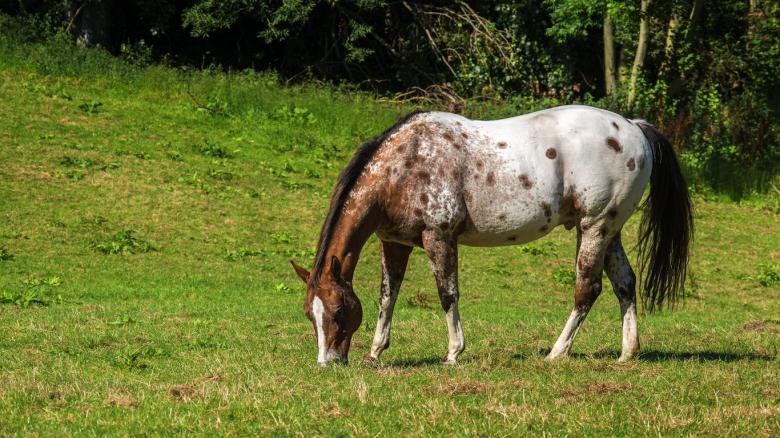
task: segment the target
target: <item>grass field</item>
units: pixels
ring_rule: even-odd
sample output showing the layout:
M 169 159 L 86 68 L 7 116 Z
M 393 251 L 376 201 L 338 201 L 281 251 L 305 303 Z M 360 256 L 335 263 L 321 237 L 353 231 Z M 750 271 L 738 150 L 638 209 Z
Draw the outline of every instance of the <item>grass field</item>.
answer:
M 416 249 L 396 309 L 392 345 L 376 367 L 359 364 L 370 343 L 376 318 L 380 267 L 375 237 L 366 246 L 354 283 L 365 310 L 363 326 L 356 334 L 349 367 L 317 368 L 314 331 L 302 311 L 304 288 L 286 262 L 292 257 L 310 267 L 318 231 L 336 175 L 362 140 L 383 130 L 409 108 L 376 102 L 372 97 L 324 86 L 283 87 L 272 75 L 177 72 L 162 67 L 134 68 L 95 52 L 82 52 L 59 45 L 15 45 L 0 39 L 0 435 L 134 435 L 143 434 L 328 435 L 695 435 L 780 436 L 780 214 L 767 209 L 696 196 L 696 235 L 686 300 L 677 310 L 640 317 L 641 356 L 619 365 L 620 329 L 618 304 L 607 285 L 576 341 L 573 358 L 551 363 L 544 360 L 572 307 L 574 234 L 559 230 L 530 246 L 461 250 L 461 313 L 468 347 L 457 367 L 437 363 L 446 350 L 446 327 L 426 258 Z M 636 242 L 636 217 L 624 232 L 624 242 Z

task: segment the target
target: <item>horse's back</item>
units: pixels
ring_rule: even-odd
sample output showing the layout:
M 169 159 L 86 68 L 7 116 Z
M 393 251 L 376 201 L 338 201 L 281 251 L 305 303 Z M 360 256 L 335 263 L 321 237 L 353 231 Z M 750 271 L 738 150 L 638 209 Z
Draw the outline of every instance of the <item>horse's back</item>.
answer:
M 409 211 L 419 212 L 428 226 L 449 226 L 459 223 L 459 242 L 469 245 L 490 246 L 526 242 L 539 238 L 561 223 L 569 228 L 581 222 L 594 224 L 610 220 L 622 226 L 639 201 L 650 174 L 651 152 L 647 141 L 639 128 L 630 121 L 614 113 L 586 106 L 565 106 L 496 121 L 474 121 L 454 114 L 433 112 L 417 116 L 395 142 L 409 144 L 418 158 L 417 162 L 404 161 L 411 174 L 424 177 L 409 178 L 406 185 L 397 187 L 398 195 L 419 205 Z

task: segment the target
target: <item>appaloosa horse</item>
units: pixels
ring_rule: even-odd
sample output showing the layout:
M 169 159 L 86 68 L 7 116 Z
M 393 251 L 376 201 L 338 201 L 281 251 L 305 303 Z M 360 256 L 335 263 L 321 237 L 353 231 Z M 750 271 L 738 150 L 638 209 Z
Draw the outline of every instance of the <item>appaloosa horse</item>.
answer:
M 569 355 L 573 339 L 602 288 L 602 270 L 606 270 L 620 304 L 623 328 L 621 362 L 638 354 L 636 279 L 620 239 L 621 229 L 642 198 L 646 183 L 651 183 L 640 228 L 639 247 L 640 273 L 645 273 L 643 300 L 649 310 L 675 298 L 684 286 L 689 243 L 693 230 L 691 202 L 672 146 L 655 128 L 643 120 L 629 120 L 605 110 L 582 106 L 563 106 L 503 120 L 477 121 L 453 114 L 437 112 L 414 112 L 360 148 L 339 177 L 319 239 L 315 264 L 311 273 L 291 261 L 296 272 L 307 284 L 304 309 L 316 332 L 319 364 L 347 360 L 351 337 L 362 321 L 362 308 L 351 282 L 362 247 L 373 232 L 380 238 L 382 267 L 379 317 L 372 346 L 365 359 L 374 360 L 388 347 L 393 310 L 412 247 L 423 247 L 429 258 L 448 325 L 449 343 L 444 363 L 455 363 L 465 344 L 458 309 L 458 244 L 474 246 L 514 245 L 537 240 L 559 225 L 577 230 L 576 283 L 573 310 L 548 359 Z

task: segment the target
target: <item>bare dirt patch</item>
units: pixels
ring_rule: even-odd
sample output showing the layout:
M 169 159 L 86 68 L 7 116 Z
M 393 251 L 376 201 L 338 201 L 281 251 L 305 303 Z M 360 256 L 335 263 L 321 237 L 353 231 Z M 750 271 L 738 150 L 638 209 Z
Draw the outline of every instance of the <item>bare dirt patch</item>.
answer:
M 169 389 L 168 393 L 174 400 L 182 402 L 189 402 L 203 397 L 201 395 L 194 386 L 186 384 L 181 385 L 177 385 Z
M 742 330 L 746 332 L 760 332 L 780 334 L 780 321 L 772 320 L 757 320 L 748 322 L 742 325 Z

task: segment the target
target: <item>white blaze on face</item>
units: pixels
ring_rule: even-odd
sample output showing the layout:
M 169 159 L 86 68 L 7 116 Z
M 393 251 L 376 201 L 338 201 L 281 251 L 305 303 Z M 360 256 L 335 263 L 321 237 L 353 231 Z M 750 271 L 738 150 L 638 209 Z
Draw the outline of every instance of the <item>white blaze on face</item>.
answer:
M 315 296 L 312 302 L 312 312 L 314 319 L 317 333 L 318 355 L 317 362 L 323 366 L 326 362 L 326 341 L 323 326 L 324 305 L 323 304 L 319 297 Z

